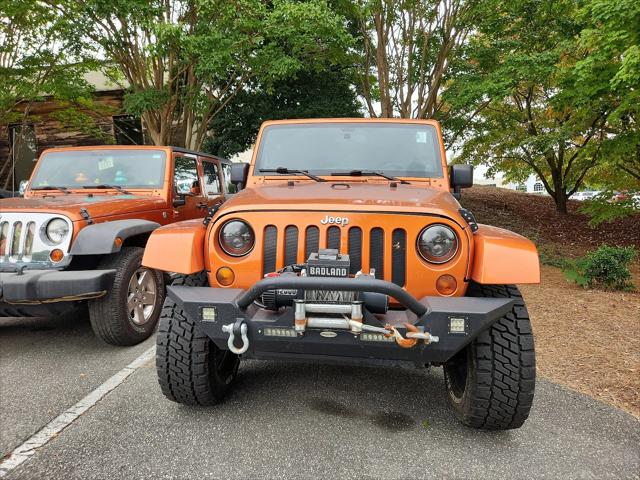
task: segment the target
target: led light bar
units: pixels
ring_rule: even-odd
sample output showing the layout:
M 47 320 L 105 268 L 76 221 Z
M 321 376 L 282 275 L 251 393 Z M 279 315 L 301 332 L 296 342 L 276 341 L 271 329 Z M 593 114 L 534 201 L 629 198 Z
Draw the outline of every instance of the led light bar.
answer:
M 265 336 L 280 337 L 288 337 L 293 338 L 297 337 L 297 333 L 294 329 L 284 328 L 269 327 L 265 328 L 263 333 Z
M 388 337 L 382 334 L 376 333 L 362 333 L 359 338 L 363 341 L 378 342 L 395 342 L 395 338 L 392 336 Z

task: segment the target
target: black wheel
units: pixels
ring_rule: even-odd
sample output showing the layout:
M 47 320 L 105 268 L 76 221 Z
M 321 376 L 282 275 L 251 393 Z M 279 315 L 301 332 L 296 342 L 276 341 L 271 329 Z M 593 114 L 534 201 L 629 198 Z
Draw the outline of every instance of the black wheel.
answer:
M 501 430 L 519 428 L 528 417 L 533 402 L 535 383 L 535 354 L 533 336 L 528 313 L 523 299 L 518 288 L 512 285 L 482 285 L 471 283 L 466 296 L 481 297 L 509 297 L 515 300 L 512 311 L 500 319 L 489 329 L 483 332 L 467 347 L 447 362 L 444 366 L 445 382 L 450 403 L 460 421 L 467 426 L 491 430 Z
M 163 393 L 169 400 L 188 405 L 212 405 L 219 402 L 229 391 L 237 374 L 240 357 L 232 352 L 218 348 L 210 338 L 206 336 L 175 302 L 167 297 L 163 307 L 158 330 L 156 352 L 156 365 L 159 383 Z M 178 276 L 172 281 L 172 285 L 207 286 L 206 274 L 202 272 L 196 275 Z
M 116 274 L 112 288 L 106 295 L 98 299 L 89 301 L 89 311 L 92 327 L 97 336 L 106 342 L 115 345 L 129 346 L 139 343 L 148 338 L 154 331 L 158 321 L 165 295 L 164 277 L 162 273 L 145 267 L 141 265 L 144 249 L 140 247 L 125 247 L 119 252 L 108 256 L 99 263 L 97 269 L 116 269 Z

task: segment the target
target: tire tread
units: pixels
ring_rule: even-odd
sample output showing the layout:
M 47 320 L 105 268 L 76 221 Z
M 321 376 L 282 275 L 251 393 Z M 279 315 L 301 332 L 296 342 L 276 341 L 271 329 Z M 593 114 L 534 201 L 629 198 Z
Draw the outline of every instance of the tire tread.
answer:
M 535 385 L 535 356 L 533 336 L 529 316 L 522 295 L 515 285 L 487 285 L 471 284 L 467 296 L 501 298 L 511 298 L 516 300 L 511 312 L 500 319 L 489 329 L 481 333 L 472 345 L 472 360 L 476 365 L 476 382 L 468 393 L 468 409 L 462 412 L 461 419 L 464 424 L 472 427 L 493 430 L 511 429 L 520 427 L 528 417 L 533 401 Z
M 208 362 L 210 345 L 210 340 L 172 299 L 166 297 L 159 323 L 156 345 L 156 366 L 159 384 L 164 395 L 172 401 L 188 405 L 212 405 L 218 402 L 225 393 L 224 389 L 216 389 L 210 379 Z M 175 277 L 171 285 L 200 286 L 207 286 L 207 278 L 205 272 L 199 274 Z

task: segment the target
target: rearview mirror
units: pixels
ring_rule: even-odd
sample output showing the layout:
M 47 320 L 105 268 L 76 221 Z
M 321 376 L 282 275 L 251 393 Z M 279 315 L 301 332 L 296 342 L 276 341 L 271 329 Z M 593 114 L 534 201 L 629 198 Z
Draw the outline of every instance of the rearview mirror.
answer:
M 455 164 L 451 166 L 450 173 L 450 185 L 453 190 L 453 194 L 455 198 L 459 199 L 461 190 L 463 188 L 470 188 L 473 184 L 473 165 L 467 164 Z
M 244 163 L 233 163 L 231 167 L 230 179 L 231 183 L 237 186 L 238 190 L 242 189 L 246 183 L 248 175 L 249 165 Z

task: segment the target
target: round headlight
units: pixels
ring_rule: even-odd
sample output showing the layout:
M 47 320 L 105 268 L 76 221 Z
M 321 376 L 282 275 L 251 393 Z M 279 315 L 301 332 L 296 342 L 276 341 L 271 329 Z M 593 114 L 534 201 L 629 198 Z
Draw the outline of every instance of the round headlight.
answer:
M 447 262 L 454 257 L 458 249 L 458 239 L 455 233 L 450 227 L 440 224 L 435 224 L 424 229 L 419 235 L 417 245 L 417 250 L 424 259 L 429 262 L 438 264 Z
M 224 224 L 219 231 L 219 243 L 224 252 L 231 256 L 241 256 L 245 255 L 251 251 L 255 243 L 255 236 L 253 231 L 249 225 L 243 221 L 239 220 L 231 220 Z
M 46 230 L 46 235 L 48 239 L 52 244 L 57 245 L 63 242 L 63 241 L 69 232 L 69 227 L 66 221 L 60 218 L 54 218 L 47 223 Z

